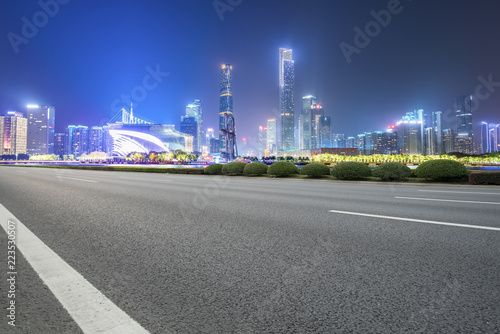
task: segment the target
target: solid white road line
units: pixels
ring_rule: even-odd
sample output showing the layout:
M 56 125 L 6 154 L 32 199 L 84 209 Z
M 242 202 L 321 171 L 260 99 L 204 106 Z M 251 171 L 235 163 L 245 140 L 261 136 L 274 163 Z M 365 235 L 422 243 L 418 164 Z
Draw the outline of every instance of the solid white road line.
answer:
M 474 201 L 454 200 L 439 199 L 425 198 L 402 197 L 395 197 L 393 198 L 400 199 L 414 200 L 429 201 L 448 202 L 466 203 L 479 204 L 483 204 L 500 205 L 500 203 L 496 202 L 486 202 Z
M 429 190 L 419 190 L 417 191 L 424 192 L 428 192 L 445 193 L 462 194 L 472 194 L 489 195 L 500 195 L 500 192 L 496 193 L 492 193 L 474 192 L 467 192 L 449 191 Z
M 148 333 L 146 330 L 113 303 L 46 245 L 0 203 L 0 223 L 4 230 L 8 231 L 8 221 L 15 222 L 16 246 L 44 282 L 78 325 L 84 333 L 103 333 L 108 334 L 131 333 Z
M 75 180 L 84 182 L 88 182 L 95 183 L 99 181 L 89 180 L 76 178 L 68 177 L 61 176 L 57 176 L 58 178 L 67 179 Z
M 495 231 L 500 231 L 500 228 L 484 226 L 475 225 L 461 224 L 442 222 L 425 220 L 408 218 L 397 217 L 377 215 L 343 211 L 333 210 L 329 210 L 329 212 L 343 214 L 370 217 L 386 219 L 406 221 L 423 223 L 430 224 L 460 227 L 478 229 L 490 230 Z

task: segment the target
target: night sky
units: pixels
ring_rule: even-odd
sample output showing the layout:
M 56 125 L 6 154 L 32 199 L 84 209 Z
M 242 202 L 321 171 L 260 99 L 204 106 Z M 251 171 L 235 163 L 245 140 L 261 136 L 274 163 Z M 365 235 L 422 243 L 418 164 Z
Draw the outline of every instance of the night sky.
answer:
M 481 121 L 500 123 L 500 0 L 401 0 L 398 14 L 391 15 L 391 21 L 347 62 L 339 46 L 343 42 L 354 46 L 355 26 L 362 28 L 375 18 L 369 12 L 387 10 L 389 1 L 363 0 L 331 0 L 317 1 L 219 0 L 222 4 L 236 3 L 220 17 L 211 0 L 105 0 L 99 1 L 65 0 L 53 17 L 39 13 L 42 9 L 37 1 L 2 0 L 0 15 L 1 45 L 0 114 L 12 109 L 24 112 L 28 103 L 53 105 L 56 109 L 56 132 L 62 132 L 68 124 L 103 125 L 124 105 L 113 103 L 122 96 L 141 91 L 145 76 L 159 68 L 159 84 L 152 79 L 146 82 L 146 96 L 137 95 L 135 112 L 157 122 L 178 126 L 186 104 L 197 98 L 203 101 L 204 125 L 217 128 L 220 68 L 223 63 L 233 64 L 234 110 L 239 137 L 255 138 L 258 127 L 277 114 L 273 110 L 279 109 L 278 70 L 278 48 L 293 48 L 296 77 L 296 116 L 300 113 L 302 96 L 314 94 L 332 120 L 333 132 L 351 135 L 367 131 L 383 130 L 407 112 L 422 108 L 428 112 L 443 110 L 445 120 L 454 120 L 453 104 L 457 95 L 475 94 L 479 76 L 497 82 L 490 97 L 482 99 L 473 117 L 475 127 Z M 40 27 L 14 48 L 9 38 L 23 38 L 23 17 L 33 24 L 34 16 Z M 51 4 L 56 0 L 40 0 Z

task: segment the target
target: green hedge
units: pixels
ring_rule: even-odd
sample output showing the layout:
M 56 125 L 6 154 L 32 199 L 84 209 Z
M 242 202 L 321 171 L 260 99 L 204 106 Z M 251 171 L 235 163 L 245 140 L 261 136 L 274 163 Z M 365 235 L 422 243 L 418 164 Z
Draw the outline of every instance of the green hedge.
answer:
M 284 161 L 279 161 L 281 162 L 276 162 L 269 166 L 268 170 L 268 174 L 279 177 L 288 176 L 296 174 L 299 174 L 299 169 L 293 163 Z
M 300 170 L 300 174 L 302 175 L 306 175 L 312 177 L 319 177 L 327 175 L 330 175 L 330 168 L 324 164 L 322 163 L 310 163 L 308 164 L 303 166 Z
M 386 181 L 390 181 L 393 180 L 398 181 L 410 177 L 412 173 L 410 168 L 400 163 L 396 162 L 388 162 L 377 166 L 372 172 L 372 175 Z
M 266 174 L 268 170 L 268 166 L 266 164 L 258 162 L 254 162 L 254 163 L 247 164 L 244 168 L 243 173 L 246 175 L 261 175 Z
M 371 176 L 371 171 L 370 167 L 363 163 L 359 162 L 343 162 L 334 166 L 331 170 L 331 175 L 341 180 L 350 180 L 363 179 L 367 177 Z
M 469 184 L 474 185 L 500 185 L 500 171 L 472 171 L 469 175 Z
M 456 161 L 444 159 L 437 159 L 424 162 L 417 167 L 416 172 L 417 177 L 422 178 L 434 180 L 454 180 L 463 178 L 468 176 L 468 171 L 466 167 L 462 164 Z
M 222 164 L 215 163 L 217 164 L 212 164 L 204 168 L 204 173 L 210 175 L 217 175 L 222 174 L 222 170 L 223 166 Z
M 223 174 L 232 175 L 242 175 L 244 169 L 247 165 L 248 164 L 244 162 L 240 162 L 234 161 L 236 162 L 230 162 L 226 164 L 222 167 L 222 172 Z

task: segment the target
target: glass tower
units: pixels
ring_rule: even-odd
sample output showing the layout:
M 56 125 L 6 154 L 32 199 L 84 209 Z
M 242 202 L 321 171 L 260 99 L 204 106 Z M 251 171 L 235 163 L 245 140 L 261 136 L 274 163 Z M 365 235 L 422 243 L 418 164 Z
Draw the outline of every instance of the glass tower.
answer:
M 51 106 L 28 105 L 27 109 L 28 121 L 27 146 L 27 153 L 31 155 L 34 154 L 54 154 L 54 138 L 55 112 L 55 108 Z
M 232 78 L 232 65 L 226 64 L 222 66 L 221 74 L 220 91 L 220 97 L 219 120 L 219 131 L 223 130 L 225 129 L 226 115 L 233 117 L 233 101 Z M 220 144 L 220 152 L 222 153 L 226 152 L 226 140 L 225 135 L 220 134 L 219 138 Z
M 456 141 L 456 151 L 467 154 L 473 154 L 473 144 L 472 121 L 472 111 L 471 107 L 472 103 L 472 96 L 470 95 L 456 97 L 456 118 L 457 122 Z
M 281 127 L 281 149 L 286 150 L 290 150 L 295 148 L 295 139 L 294 134 L 295 130 L 294 113 L 294 86 L 295 82 L 294 63 L 292 56 L 292 49 L 279 48 L 279 79 L 280 101 Z

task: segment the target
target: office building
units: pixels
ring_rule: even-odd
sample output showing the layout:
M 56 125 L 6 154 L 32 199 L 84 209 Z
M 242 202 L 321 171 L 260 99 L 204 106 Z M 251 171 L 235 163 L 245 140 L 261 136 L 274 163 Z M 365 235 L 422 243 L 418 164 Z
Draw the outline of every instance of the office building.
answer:
M 87 126 L 77 125 L 79 126 L 71 125 L 66 128 L 66 139 L 65 143 L 66 147 L 66 154 L 71 154 L 75 156 L 75 157 L 79 157 L 83 154 L 89 154 L 89 130 Z
M 455 147 L 456 151 L 461 153 L 468 154 L 474 154 L 473 143 L 472 115 L 472 96 L 470 95 L 456 97 L 456 112 L 457 128 L 455 142 Z
M 382 148 L 380 152 L 382 154 L 398 154 L 398 136 L 397 132 L 396 127 L 395 125 L 390 125 L 386 131 L 382 135 Z
M 184 117 L 192 117 L 196 120 L 197 126 L 196 131 L 193 135 L 193 147 L 196 152 L 201 152 L 201 146 L 203 146 L 203 128 L 202 111 L 201 100 L 197 99 L 192 102 L 186 106 L 185 115 Z
M 182 116 L 181 118 L 180 127 L 180 132 L 190 136 L 192 137 L 192 142 L 188 143 L 194 150 L 197 145 L 197 140 L 199 132 L 199 124 L 197 118 L 195 117 Z M 200 151 L 195 151 L 198 152 Z
M 226 64 L 222 66 L 221 72 L 220 91 L 219 123 L 219 132 L 221 131 L 234 132 L 233 105 L 232 71 L 232 65 Z M 220 152 L 222 156 L 227 152 L 232 151 L 231 148 L 227 148 L 226 144 L 231 146 L 235 144 L 230 141 L 227 135 L 220 133 L 219 137 L 220 143 Z M 228 157 L 228 159 L 232 159 L 232 157 Z
M 104 131 L 103 127 L 96 126 L 92 126 L 90 129 L 89 138 L 89 153 L 96 152 L 106 152 L 106 147 L 104 139 Z
M 211 146 L 211 139 L 214 138 L 215 138 L 215 133 L 213 128 L 209 128 L 206 130 L 205 139 L 206 137 L 205 145 L 209 147 Z
M 332 148 L 332 143 L 331 122 L 331 117 L 329 116 L 324 116 L 321 120 L 320 124 L 321 128 L 320 133 L 320 144 L 321 148 Z
M 287 150 L 295 149 L 295 137 L 294 132 L 295 128 L 294 111 L 295 107 L 294 100 L 294 89 L 295 83 L 294 62 L 292 58 L 292 50 L 281 48 L 279 50 L 279 83 L 280 103 L 281 125 L 281 138 L 280 149 Z
M 309 95 L 311 96 L 306 96 L 302 98 L 302 109 L 301 114 L 299 119 L 300 139 L 300 149 L 311 149 L 311 110 L 316 104 L 316 97 Z
M 345 134 L 333 134 L 332 137 L 332 148 L 346 148 L 346 138 Z
M 62 158 L 66 153 L 66 134 L 64 133 L 55 133 L 54 138 L 54 154 L 55 154 Z
M 27 130 L 27 153 L 31 155 L 36 154 L 54 154 L 54 140 L 55 112 L 55 108 L 51 106 L 27 105 L 27 112 L 28 125 Z
M 348 138 L 347 136 L 346 143 L 346 148 L 356 148 L 356 138 L 351 136 L 349 136 Z M 359 154 L 361 154 L 360 152 Z
M 444 153 L 448 153 L 455 152 L 455 135 L 453 130 L 451 129 L 445 129 L 444 128 L 442 137 L 443 143 L 443 149 Z
M 267 126 L 259 126 L 258 136 L 257 149 L 257 154 L 256 154 L 258 158 L 266 156 L 267 146 Z
M 324 118 L 324 111 L 322 106 L 318 104 L 311 106 L 310 113 L 311 116 L 310 121 L 310 149 L 317 149 L 321 148 L 321 138 L 322 122 Z
M 8 155 L 27 154 L 27 136 L 28 122 L 22 113 L 14 111 L 8 111 L 5 116 L 0 116 L 0 155 Z
M 442 113 L 441 111 L 437 111 L 432 113 L 432 125 L 435 137 L 436 137 L 435 142 L 435 147 L 433 148 L 434 154 L 438 155 L 443 154 L 443 147 L 442 132 L 443 134 L 442 127 Z
M 422 148 L 422 142 L 423 138 L 422 133 L 422 121 L 423 111 L 421 110 L 411 112 L 407 112 L 397 124 L 398 142 L 398 150 L 400 154 L 406 154 L 410 155 L 421 154 L 423 153 Z
M 267 150 L 269 151 L 269 155 L 272 156 L 277 156 L 277 120 L 275 119 L 268 119 L 267 122 L 267 140 L 266 138 L 267 146 Z

